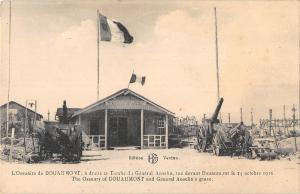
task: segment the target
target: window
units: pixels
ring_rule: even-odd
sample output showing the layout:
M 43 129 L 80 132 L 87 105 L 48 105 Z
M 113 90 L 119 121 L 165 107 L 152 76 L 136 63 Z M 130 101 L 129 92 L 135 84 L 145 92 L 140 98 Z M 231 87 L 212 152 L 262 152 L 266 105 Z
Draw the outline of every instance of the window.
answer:
M 157 127 L 159 134 L 164 134 L 165 132 L 165 120 L 163 119 L 158 119 L 157 122 Z

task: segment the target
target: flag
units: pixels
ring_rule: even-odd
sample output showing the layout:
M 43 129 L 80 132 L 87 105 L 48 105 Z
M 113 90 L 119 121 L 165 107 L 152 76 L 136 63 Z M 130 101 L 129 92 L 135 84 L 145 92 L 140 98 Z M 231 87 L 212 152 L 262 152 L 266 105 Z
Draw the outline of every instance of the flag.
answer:
M 133 83 L 137 82 L 141 84 L 142 85 L 144 85 L 146 80 L 146 77 L 144 76 L 140 77 L 133 73 L 130 79 L 130 82 L 128 83 Z
M 114 41 L 121 42 L 129 44 L 133 42 L 133 38 L 128 31 L 124 25 L 117 21 L 112 20 L 101 14 L 99 14 L 99 23 L 100 41 Z

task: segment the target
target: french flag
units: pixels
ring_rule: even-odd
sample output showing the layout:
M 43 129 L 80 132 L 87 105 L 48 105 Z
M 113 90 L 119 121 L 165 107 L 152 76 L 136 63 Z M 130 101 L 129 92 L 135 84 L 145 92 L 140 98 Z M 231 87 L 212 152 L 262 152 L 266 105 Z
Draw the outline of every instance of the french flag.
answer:
M 100 41 L 109 41 L 122 42 L 128 44 L 132 43 L 134 38 L 130 34 L 126 27 L 124 25 L 117 21 L 110 19 L 103 15 L 99 13 L 99 23 Z
M 146 80 L 146 77 L 144 76 L 140 76 L 142 77 L 135 75 L 137 74 L 133 73 L 130 79 L 129 83 L 133 83 L 137 82 L 141 84 L 142 85 L 144 85 Z

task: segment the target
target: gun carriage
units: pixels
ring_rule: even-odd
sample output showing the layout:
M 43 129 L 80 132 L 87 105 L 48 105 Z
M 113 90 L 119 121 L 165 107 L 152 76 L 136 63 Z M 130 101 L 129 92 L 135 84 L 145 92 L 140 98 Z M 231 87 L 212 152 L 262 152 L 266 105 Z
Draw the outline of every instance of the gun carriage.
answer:
M 242 122 L 234 127 L 223 124 L 219 122 L 218 116 L 224 100 L 222 97 L 219 101 L 215 110 L 211 117 L 209 119 L 205 119 L 197 134 L 197 143 L 196 147 L 200 153 L 201 152 L 213 151 L 214 154 L 218 156 L 225 155 L 248 155 L 251 151 L 252 139 L 250 133 Z

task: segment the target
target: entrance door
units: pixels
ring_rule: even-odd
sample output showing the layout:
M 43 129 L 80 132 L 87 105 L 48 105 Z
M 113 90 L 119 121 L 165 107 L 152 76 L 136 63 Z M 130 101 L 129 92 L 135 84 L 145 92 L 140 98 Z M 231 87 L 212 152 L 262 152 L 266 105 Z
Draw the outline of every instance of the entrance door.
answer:
M 100 131 L 99 126 L 99 120 L 93 119 L 94 120 L 90 120 L 90 135 L 99 135 Z
M 109 120 L 108 140 L 109 146 L 126 146 L 129 144 L 128 139 L 128 135 L 127 118 L 123 117 L 111 117 Z
M 116 117 L 112 117 L 109 119 L 108 138 L 108 146 L 118 146 L 118 118 Z
M 118 134 L 119 146 L 124 146 L 128 145 L 128 135 L 127 122 L 127 118 L 121 117 L 119 117 L 118 120 Z

